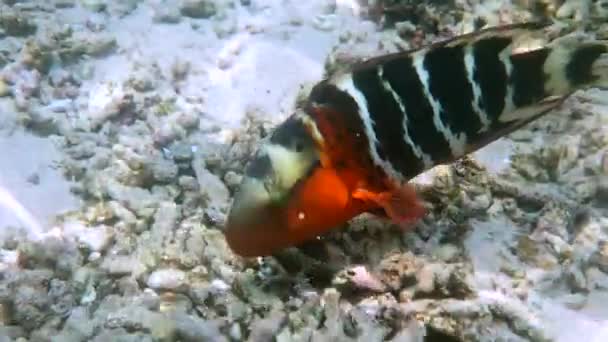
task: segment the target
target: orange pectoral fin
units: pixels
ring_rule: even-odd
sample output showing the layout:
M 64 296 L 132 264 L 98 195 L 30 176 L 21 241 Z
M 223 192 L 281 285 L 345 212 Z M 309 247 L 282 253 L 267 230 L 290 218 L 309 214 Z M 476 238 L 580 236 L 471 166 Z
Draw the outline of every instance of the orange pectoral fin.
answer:
M 358 189 L 353 192 L 352 197 L 358 199 L 365 201 L 371 201 L 376 203 L 383 208 L 389 218 L 395 223 L 403 226 L 418 220 L 422 218 L 426 213 L 426 209 L 419 199 L 413 186 L 409 184 L 405 185 L 392 191 L 378 192 L 374 192 L 364 189 Z

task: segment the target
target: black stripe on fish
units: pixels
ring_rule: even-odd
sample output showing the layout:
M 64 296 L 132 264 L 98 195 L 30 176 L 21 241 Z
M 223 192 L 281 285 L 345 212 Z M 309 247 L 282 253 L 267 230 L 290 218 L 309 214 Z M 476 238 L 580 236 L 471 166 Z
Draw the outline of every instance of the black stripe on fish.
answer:
M 272 162 L 268 154 L 262 154 L 258 152 L 258 155 L 254 158 L 252 160 L 247 166 L 245 172 L 246 176 L 254 178 L 261 179 L 271 173 L 272 167 Z
M 602 54 L 608 52 L 608 48 L 606 45 L 592 44 L 594 45 L 585 46 L 578 49 L 572 53 L 570 60 L 566 66 L 566 76 L 572 87 L 573 86 L 579 86 L 589 82 L 594 81 L 594 77 L 591 73 L 591 67 L 594 61 Z
M 478 106 L 485 111 L 490 121 L 496 121 L 506 106 L 507 86 L 507 71 L 505 65 L 500 59 L 499 54 L 512 42 L 512 38 L 508 37 L 492 37 L 476 41 L 473 47 L 473 51 L 475 64 L 473 80 L 479 84 L 481 91 L 481 102 Z
M 413 64 L 413 58 L 410 56 L 403 56 L 402 58 L 394 59 L 386 62 L 383 66 L 384 72 L 384 76 L 392 88 L 399 97 L 404 106 L 407 117 L 407 133 L 412 142 L 425 154 L 430 158 L 430 163 L 437 164 L 445 161 L 451 158 L 451 151 L 449 143 L 436 126 L 433 120 L 433 110 L 430 101 L 424 94 L 424 86 Z
M 395 171 L 400 173 L 403 177 L 410 179 L 423 170 L 424 166 L 422 159 L 418 158 L 414 150 L 415 147 L 406 142 L 405 138 L 404 115 L 404 109 L 400 108 L 400 97 L 393 91 L 389 81 L 379 74 L 383 71 L 382 66 L 358 70 L 352 74 L 354 85 L 365 97 L 372 126 L 377 140 L 375 147 L 379 157 L 385 161 L 389 162 Z
M 547 80 L 547 76 L 544 71 L 543 66 L 551 50 L 544 48 L 520 54 L 511 55 L 510 59 L 512 66 L 511 77 L 510 81 L 513 91 L 513 104 L 517 107 L 521 107 L 529 105 L 541 100 L 547 96 L 545 89 L 545 83 Z
M 308 102 L 309 106 L 325 106 L 334 110 L 344 116 L 338 120 L 346 125 L 345 130 L 357 137 L 356 142 L 356 146 L 351 147 L 356 151 L 368 151 L 369 147 L 369 140 L 364 128 L 364 123 L 359 113 L 359 106 L 352 96 L 327 80 L 324 80 L 313 87 L 308 97 Z M 311 108 L 307 108 L 306 112 L 311 113 Z M 327 118 L 331 120 L 331 115 Z M 339 163 L 342 161 L 336 161 Z
M 449 47 L 445 46 L 430 51 L 425 55 L 424 66 L 429 74 L 429 89 L 430 93 L 441 106 L 440 118 L 446 128 L 447 128 L 455 135 L 464 134 L 467 138 L 475 136 L 478 131 L 482 128 L 482 123 L 480 118 L 474 110 L 473 105 L 474 96 L 473 91 L 473 85 L 469 82 L 465 62 L 465 46 L 460 45 Z

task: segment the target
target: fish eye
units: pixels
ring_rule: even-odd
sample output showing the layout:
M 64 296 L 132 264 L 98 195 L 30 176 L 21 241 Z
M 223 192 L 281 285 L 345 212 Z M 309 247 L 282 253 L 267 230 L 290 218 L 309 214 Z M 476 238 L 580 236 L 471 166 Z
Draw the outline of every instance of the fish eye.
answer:
M 304 145 L 301 141 L 297 141 L 295 144 L 295 148 L 296 152 L 302 152 L 304 149 Z

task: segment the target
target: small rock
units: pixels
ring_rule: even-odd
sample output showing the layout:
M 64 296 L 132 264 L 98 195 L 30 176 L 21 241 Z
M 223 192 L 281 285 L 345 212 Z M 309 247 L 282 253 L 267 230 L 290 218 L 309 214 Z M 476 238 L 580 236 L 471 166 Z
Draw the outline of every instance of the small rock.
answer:
M 601 241 L 599 244 L 598 249 L 591 258 L 590 262 L 591 262 L 601 270 L 604 272 L 608 273 L 608 242 L 606 241 Z
M 174 290 L 179 289 L 185 286 L 187 278 L 185 272 L 177 269 L 163 269 L 154 271 L 148 278 L 147 284 L 150 288 L 157 289 L 161 289 Z
M 48 308 L 51 303 L 45 289 L 27 285 L 22 285 L 17 289 L 13 299 L 14 314 L 13 319 L 18 322 L 20 326 L 29 331 L 38 329 L 43 325 L 47 318 L 48 313 L 41 308 Z
M 403 303 L 407 303 L 412 301 L 415 295 L 414 293 L 414 289 L 412 288 L 408 288 L 401 290 L 398 295 L 398 298 L 399 302 Z
M 155 180 L 162 183 L 166 183 L 174 181 L 177 177 L 179 171 L 177 165 L 171 161 L 164 159 L 159 158 L 152 163 L 152 173 Z
M 159 23 L 175 24 L 181 22 L 181 15 L 180 11 L 177 7 L 169 5 L 165 3 L 165 4 L 154 7 L 153 21 Z
M 184 16 L 194 18 L 207 18 L 212 16 L 216 14 L 218 10 L 218 5 L 216 1 L 206 0 L 182 0 L 180 7 L 180 13 Z
M 224 179 L 225 184 L 226 182 L 226 186 L 232 190 L 236 190 L 243 178 L 243 175 L 237 174 L 237 173 L 233 171 L 229 171 L 225 174 Z
M 160 297 L 154 290 L 147 288 L 141 294 L 138 299 L 141 304 L 148 309 L 154 311 L 158 311 L 160 308 L 161 303 L 161 299 Z
M 152 336 L 153 340 L 160 341 L 171 341 L 176 340 L 175 336 L 176 332 L 176 327 L 177 321 L 168 319 L 162 314 L 157 312 L 153 312 L 144 308 L 135 306 L 127 306 L 107 315 L 105 327 L 112 329 L 121 327 L 131 331 L 145 330 L 149 331 Z
M 59 124 L 61 120 L 57 120 L 57 114 L 55 113 L 47 107 L 48 108 L 42 108 L 30 109 L 28 112 L 29 116 L 29 120 L 25 126 L 30 130 L 37 133 L 38 135 L 47 136 L 54 134 L 58 134 L 62 131 Z M 93 151 L 82 151 L 88 153 L 94 153 L 94 149 Z
M 153 135 L 154 143 L 158 146 L 165 146 L 177 139 L 184 130 L 180 127 L 173 123 L 166 122 L 155 128 Z
M 69 99 L 62 99 L 60 100 L 54 100 L 50 102 L 46 108 L 51 111 L 55 113 L 65 113 L 69 111 L 72 108 L 73 100 Z M 94 153 L 94 151 L 91 152 Z
M 390 289 L 397 290 L 415 284 L 415 276 L 419 266 L 415 256 L 411 252 L 405 253 L 395 253 L 382 260 L 379 265 L 379 272 L 378 270 L 379 277 Z
M 83 141 L 77 145 L 70 147 L 67 151 L 68 155 L 72 158 L 76 160 L 88 159 L 92 157 L 95 153 L 96 147 L 96 143 L 93 141 Z
M 416 25 L 409 21 L 401 21 L 403 22 L 399 22 L 395 23 L 395 28 L 397 32 L 400 37 L 413 37 L 417 30 L 417 29 Z
M 117 46 L 117 42 L 115 38 L 111 36 L 98 34 L 94 36 L 90 37 L 87 43 L 86 54 L 96 57 L 103 56 L 109 53 L 114 50 Z
M 4 80 L 0 79 L 0 97 L 4 97 L 10 95 L 11 91 L 10 86 L 6 84 L 6 83 Z
M 22 37 L 27 36 L 33 34 L 37 31 L 37 25 L 28 18 L 25 13 L 21 13 L 14 11 L 8 10 L 0 10 L 0 29 L 4 30 L 4 32 L 10 36 Z
M 64 327 L 64 331 L 68 330 L 76 333 L 83 339 L 88 339 L 93 335 L 95 324 L 91 319 L 88 313 L 86 308 L 82 307 L 76 307 L 71 311 L 69 316 L 65 323 Z
M 254 321 L 251 325 L 251 333 L 249 337 L 249 341 L 271 341 L 276 335 L 286 319 L 286 315 L 281 311 L 273 311 L 266 318 L 259 320 Z
M 235 33 L 238 27 L 238 23 L 236 15 L 231 15 L 233 16 L 226 17 L 222 20 L 218 20 L 213 22 L 213 29 L 216 34 L 220 39 L 228 37 L 230 35 Z
M 428 294 L 433 292 L 435 288 L 435 276 L 436 270 L 439 265 L 435 264 L 427 264 L 419 270 L 416 274 L 416 278 L 417 282 L 416 291 L 423 293 Z
M 314 28 L 318 29 L 320 31 L 324 31 L 329 32 L 334 30 L 337 24 L 336 15 L 330 14 L 319 14 L 313 18 L 312 24 Z
M 88 261 L 94 263 L 99 260 L 100 260 L 102 255 L 101 254 L 101 253 L 96 251 L 91 253 L 90 253 L 88 257 Z
M 589 290 L 599 290 L 604 291 L 608 290 L 608 274 L 601 271 L 595 267 L 590 267 L 585 273 L 587 281 L 587 286 Z
M 599 205 L 603 207 L 608 207 L 608 178 L 600 180 L 599 184 L 597 185 L 595 195 L 595 199 L 598 204 Z
M 40 183 L 40 176 L 38 173 L 34 172 L 26 178 L 26 181 L 31 184 L 34 185 L 39 185 Z
M 570 241 L 573 241 L 591 222 L 591 214 L 589 208 L 581 208 L 574 212 L 570 221 L 566 228 L 569 234 Z
M 155 89 L 156 85 L 156 81 L 154 80 L 153 76 L 148 73 L 141 71 L 136 73 L 135 73 L 127 80 L 126 84 L 134 89 L 139 92 L 148 92 Z
M 55 0 L 54 3 L 55 3 L 55 7 L 60 9 L 71 8 L 75 7 L 75 0 Z
M 115 87 L 110 84 L 103 84 L 92 90 L 88 105 L 88 109 L 91 125 L 95 128 L 99 127 L 107 121 L 112 119 L 118 116 L 128 100 L 124 90 L 120 87 Z
M 230 337 L 234 340 L 239 341 L 243 339 L 242 335 L 242 331 L 241 327 L 239 323 L 233 323 L 230 328 L 229 333 Z
M 192 160 L 193 156 L 193 150 L 191 145 L 187 144 L 183 144 L 179 143 L 181 144 L 177 144 L 172 148 L 171 149 L 171 153 L 173 157 L 173 159 L 177 162 L 188 162 Z
M 97 227 L 92 227 L 82 230 L 78 237 L 79 241 L 87 246 L 91 251 L 95 252 L 99 252 L 103 251 L 108 247 L 111 242 L 113 238 L 113 233 L 111 228 L 107 226 L 95 226 Z
M 193 309 L 193 304 L 189 297 L 183 294 L 176 293 L 170 292 L 165 292 L 160 296 L 159 311 L 163 313 L 178 312 L 188 313 Z
M 114 256 L 106 257 L 101 264 L 101 268 L 107 272 L 111 275 L 116 276 L 123 276 L 132 274 L 137 276 L 145 271 L 145 266 L 131 256 L 116 255 Z
M 339 286 L 348 285 L 357 289 L 371 290 L 377 292 L 383 292 L 386 290 L 386 286 L 366 269 L 364 266 L 355 266 L 342 271 L 337 274 L 333 281 L 334 285 Z
M 137 221 L 137 217 L 130 210 L 126 208 L 117 201 L 109 201 L 107 204 L 113 216 L 118 218 L 127 224 L 134 226 Z
M 201 190 L 208 198 L 208 210 L 224 212 L 222 211 L 227 208 L 230 195 L 228 189 L 219 177 L 209 171 L 205 168 L 205 164 L 203 160 L 199 158 L 195 158 L 192 163 L 193 168 L 197 178 Z
M 113 3 L 109 9 L 110 14 L 114 15 L 119 18 L 122 18 L 128 15 L 134 11 L 142 0 L 125 0 Z
M 197 282 L 190 285 L 189 297 L 192 298 L 193 302 L 198 305 L 203 305 L 212 293 L 212 290 L 207 282 Z
M 200 117 L 198 113 L 196 112 L 181 112 L 177 114 L 175 118 L 175 122 L 180 126 L 185 129 L 188 130 L 198 129 L 198 128 L 200 124 Z
M 211 283 L 211 289 L 216 291 L 219 292 L 225 292 L 230 289 L 230 286 L 220 279 L 214 279 Z
M 189 176 L 180 176 L 178 180 L 178 183 L 180 187 L 187 191 L 199 191 L 199 185 L 196 179 L 196 178 Z
M 187 61 L 184 61 L 180 59 L 178 59 L 172 64 L 171 69 L 171 74 L 173 82 L 184 80 L 187 76 L 191 68 L 191 63 Z
M 158 204 L 158 199 L 147 189 L 137 187 L 125 186 L 112 179 L 107 179 L 104 185 L 106 188 L 107 194 L 113 199 L 117 201 L 128 209 L 134 212 L 137 216 L 144 217 L 151 217 L 154 213 L 154 208 L 156 208 Z
M 601 158 L 599 170 L 602 175 L 607 176 L 608 176 L 608 152 L 604 152 L 606 153 L 603 153 Z
M 133 277 L 127 276 L 122 278 L 117 281 L 118 287 L 119 290 L 122 295 L 126 297 L 132 297 L 137 295 L 141 293 L 138 282 Z
M 9 342 L 23 340 L 28 341 L 23 338 L 27 335 L 24 330 L 20 326 L 10 325 L 0 325 L 0 342 Z
M 11 304 L 9 301 L 3 302 L 0 302 L 0 326 L 10 325 L 12 318 L 12 311 Z
M 586 304 L 587 302 L 587 298 L 584 294 L 578 293 L 576 294 L 568 294 L 562 297 L 561 300 L 562 303 L 569 308 L 575 310 L 579 310 L 583 308 Z
M 195 316 L 187 315 L 184 313 L 176 313 L 173 317 L 175 322 L 177 335 L 181 341 L 188 342 L 209 341 L 228 342 L 225 336 L 222 335 L 220 331 L 220 325 L 212 320 L 204 320 Z
M 104 16 L 100 14 L 96 14 L 89 17 L 86 22 L 86 26 L 90 31 L 99 33 L 100 32 L 104 31 L 106 28 L 106 24 Z
M 573 265 L 567 271 L 565 275 L 566 282 L 567 282 L 573 292 L 578 292 L 585 293 L 587 290 L 587 280 L 584 275 L 580 268 Z
M 107 7 L 106 2 L 102 0 L 81 0 L 81 2 L 82 6 L 94 12 L 99 12 L 104 11 Z
M 181 212 L 179 207 L 175 203 L 171 202 L 164 202 L 160 203 L 159 207 L 155 214 L 154 218 L 154 222 L 151 228 L 151 233 L 155 235 L 160 237 L 165 236 L 171 236 L 176 229 L 177 224 L 181 217 Z
M 448 262 L 452 261 L 457 258 L 460 253 L 459 249 L 456 245 L 452 244 L 441 244 L 433 253 L 433 255 L 439 260 L 443 262 Z

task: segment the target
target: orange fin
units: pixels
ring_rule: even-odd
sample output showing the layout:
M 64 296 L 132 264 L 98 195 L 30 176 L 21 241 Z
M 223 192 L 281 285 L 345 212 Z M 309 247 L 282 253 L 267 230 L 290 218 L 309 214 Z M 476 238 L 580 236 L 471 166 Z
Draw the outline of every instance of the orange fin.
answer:
M 418 197 L 412 185 L 407 184 L 392 191 L 388 191 L 377 193 L 364 189 L 357 189 L 352 194 L 353 198 L 366 201 L 373 201 L 383 208 L 387 216 L 395 223 L 403 226 L 421 219 L 426 213 L 426 209 Z

